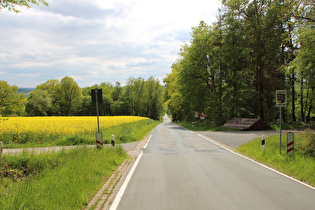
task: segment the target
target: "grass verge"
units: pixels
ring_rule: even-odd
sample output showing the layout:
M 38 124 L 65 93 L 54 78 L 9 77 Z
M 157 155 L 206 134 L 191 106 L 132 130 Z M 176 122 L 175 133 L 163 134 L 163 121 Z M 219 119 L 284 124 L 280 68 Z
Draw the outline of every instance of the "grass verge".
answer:
M 64 151 L 53 153 L 36 154 L 32 153 L 24 153 L 20 155 L 7 155 L 2 157 L 0 167 L 0 205 L 2 209 L 81 209 L 87 206 L 89 201 L 97 192 L 110 175 L 124 160 L 127 156 L 122 147 L 118 146 L 113 148 L 104 148 L 100 150 L 86 147 L 74 149 L 67 152 Z
M 295 135 L 294 141 L 295 141 L 294 157 L 287 156 L 286 151 L 286 143 L 287 139 L 286 135 L 282 135 L 282 142 L 281 149 L 282 151 L 280 155 L 280 139 L 279 135 L 274 135 L 266 138 L 265 143 L 265 151 L 263 152 L 261 148 L 261 139 L 259 138 L 255 139 L 252 141 L 239 147 L 237 150 L 243 154 L 249 157 L 267 165 L 276 169 L 288 175 L 292 176 L 301 181 L 308 183 L 313 186 L 315 186 L 315 157 L 314 148 L 315 134 L 312 130 Z
M 197 131 L 238 131 L 240 130 L 231 129 L 226 127 L 220 126 L 209 125 L 201 123 L 197 122 L 199 123 L 186 122 L 182 121 L 183 122 L 173 122 L 175 123 L 190 130 Z

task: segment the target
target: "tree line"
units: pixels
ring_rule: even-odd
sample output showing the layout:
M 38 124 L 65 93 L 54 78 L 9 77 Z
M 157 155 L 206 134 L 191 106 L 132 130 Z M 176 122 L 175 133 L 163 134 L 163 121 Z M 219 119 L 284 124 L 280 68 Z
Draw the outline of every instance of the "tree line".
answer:
M 282 0 L 278 1 L 268 0 L 222 0 L 222 8 L 220 8 L 216 22 L 211 25 L 206 24 L 203 20 L 198 26 L 192 28 L 190 42 L 183 45 L 180 50 L 179 58 L 172 66 L 172 72 L 164 79 L 165 87 L 165 98 L 168 109 L 172 115 L 174 120 L 194 120 L 194 111 L 205 112 L 208 122 L 221 125 L 228 120 L 235 117 L 253 117 L 268 121 L 273 121 L 278 119 L 280 109 L 276 107 L 275 90 L 288 90 L 288 107 L 284 108 L 285 120 L 292 122 L 307 122 L 314 121 L 315 85 L 315 2 L 311 0 Z
M 14 85 L 10 86 L 6 81 L 0 81 L 0 115 L 5 116 L 15 115 L 24 116 L 96 116 L 96 108 L 91 99 L 91 90 L 97 88 L 102 90 L 102 95 L 103 101 L 99 105 L 100 115 L 106 116 L 117 115 L 128 115 L 148 117 L 152 119 L 158 120 L 164 112 L 163 99 L 164 89 L 158 80 L 153 77 L 147 79 L 139 78 L 128 78 L 126 86 L 122 87 L 118 81 L 115 85 L 105 82 L 98 85 L 97 84 L 90 87 L 80 88 L 72 78 L 67 76 L 59 80 L 53 79 L 37 86 L 30 94 L 27 99 L 24 94 L 17 94 L 18 87 Z

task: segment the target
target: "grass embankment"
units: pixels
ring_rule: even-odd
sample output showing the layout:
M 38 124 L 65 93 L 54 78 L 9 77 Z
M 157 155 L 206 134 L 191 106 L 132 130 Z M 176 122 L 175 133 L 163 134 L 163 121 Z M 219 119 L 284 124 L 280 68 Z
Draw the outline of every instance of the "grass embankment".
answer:
M 25 153 L 16 156 L 14 155 L 4 156 L 0 164 L 0 203 L 1 209 L 81 209 L 87 206 L 90 200 L 97 192 L 116 167 L 122 163 L 127 156 L 122 147 L 108 148 L 99 149 L 83 147 L 66 152 L 50 153 L 43 154 Z
M 265 151 L 263 152 L 261 148 L 261 138 L 257 138 L 250 142 L 239 147 L 237 150 L 243 154 L 249 157 L 267 165 L 276 169 L 284 173 L 294 177 L 299 180 L 303 181 L 315 186 L 315 131 L 310 131 L 303 132 L 299 134 L 295 134 L 294 141 L 294 157 L 287 156 L 286 147 L 287 139 L 287 135 L 282 135 L 281 155 L 279 145 L 280 139 L 279 135 L 274 135 L 266 138 L 265 143 Z
M 115 140 L 117 144 L 130 142 L 137 141 L 141 140 L 146 134 L 159 124 L 162 122 L 158 121 L 155 121 L 151 119 L 147 119 L 139 121 L 130 123 L 123 124 L 116 126 L 110 127 L 105 129 L 103 128 L 100 130 L 103 134 L 103 140 L 105 144 L 109 144 L 111 139 L 111 135 L 115 135 Z M 29 141 L 21 142 L 18 143 L 12 140 L 8 141 L 8 143 L 4 143 L 4 148 L 25 148 L 38 147 L 61 146 L 84 145 L 91 145 L 95 144 L 96 140 L 95 136 L 95 132 L 87 134 L 81 133 L 69 135 L 46 140 L 48 141 L 37 141 L 33 140 Z

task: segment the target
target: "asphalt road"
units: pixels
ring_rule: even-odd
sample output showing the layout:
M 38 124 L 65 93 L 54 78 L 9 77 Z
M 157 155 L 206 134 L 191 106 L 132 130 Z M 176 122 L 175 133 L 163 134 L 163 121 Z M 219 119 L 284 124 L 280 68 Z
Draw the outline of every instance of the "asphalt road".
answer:
M 117 199 L 113 202 L 118 205 L 117 209 L 142 209 L 146 210 L 159 209 L 251 209 L 266 209 L 270 210 L 277 209 L 315 209 L 315 189 L 304 185 L 278 173 L 249 160 L 213 143 L 197 134 L 171 123 L 167 120 L 156 128 L 147 146 L 139 156 L 139 161 L 124 191 L 121 188 L 122 195 L 121 200 Z

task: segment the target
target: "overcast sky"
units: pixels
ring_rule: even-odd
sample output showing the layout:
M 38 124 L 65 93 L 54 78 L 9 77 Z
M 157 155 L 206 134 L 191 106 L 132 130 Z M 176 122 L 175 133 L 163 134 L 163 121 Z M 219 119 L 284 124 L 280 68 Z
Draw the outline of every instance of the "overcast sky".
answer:
M 161 84 L 164 77 L 171 72 L 171 65 L 177 60 L 181 45 L 190 40 L 191 28 L 197 26 L 202 20 L 209 24 L 213 23 L 216 19 L 217 11 L 220 6 L 220 0 L 102 0 L 47 0 L 49 7 L 35 5 L 30 9 L 22 9 L 23 12 L 18 14 L 4 10 L 0 11 L 0 80 L 5 80 L 11 85 L 16 85 L 20 87 L 34 87 L 51 79 L 60 79 L 66 76 L 72 77 L 81 88 L 104 82 L 109 82 L 113 84 L 118 80 L 123 86 L 129 77 L 146 79 L 151 76 L 159 79 Z

